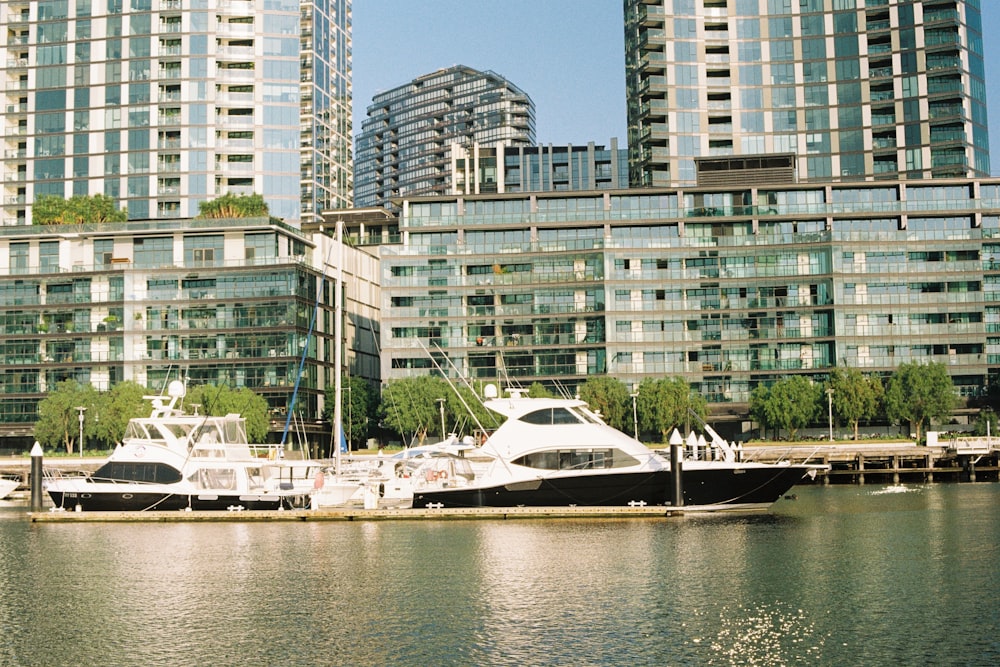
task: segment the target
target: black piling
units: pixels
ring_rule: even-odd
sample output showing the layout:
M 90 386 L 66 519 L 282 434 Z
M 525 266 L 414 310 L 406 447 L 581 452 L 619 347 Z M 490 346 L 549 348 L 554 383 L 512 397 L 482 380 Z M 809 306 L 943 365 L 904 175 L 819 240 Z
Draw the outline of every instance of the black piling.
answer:
M 42 489 L 43 467 L 43 449 L 36 440 L 30 452 L 31 460 L 30 480 L 31 512 L 41 512 L 43 503 Z
M 670 459 L 672 483 L 672 497 L 671 502 L 674 507 L 679 507 L 683 506 L 682 479 L 682 445 L 678 444 L 671 444 L 670 449 Z

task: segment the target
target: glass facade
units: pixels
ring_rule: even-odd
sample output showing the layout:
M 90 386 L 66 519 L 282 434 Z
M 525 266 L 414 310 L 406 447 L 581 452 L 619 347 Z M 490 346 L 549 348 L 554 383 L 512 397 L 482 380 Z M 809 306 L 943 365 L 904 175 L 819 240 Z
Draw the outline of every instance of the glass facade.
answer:
M 535 139 L 534 105 L 529 96 L 509 81 L 494 72 L 481 72 L 462 65 L 429 74 L 374 97 L 356 142 L 355 178 L 355 207 L 390 206 L 390 200 L 398 197 L 450 193 L 452 184 L 450 149 L 452 144 L 494 146 L 499 143 L 510 146 L 531 146 Z
M 134 219 L 191 217 L 198 214 L 198 203 L 227 193 L 263 195 L 273 216 L 292 222 L 317 219 L 320 211 L 347 207 L 352 199 L 350 85 L 350 0 L 270 0 L 261 4 L 243 0 L 126 0 L 122 2 L 88 2 L 1 0 L 0 9 L 0 76 L 4 84 L 5 102 L 1 108 L 4 146 L 0 158 L 4 177 L 0 225 L 30 224 L 31 203 L 38 195 L 109 195 Z
M 1000 240 L 1000 180 L 965 180 L 714 190 L 703 189 L 476 196 L 406 201 L 399 221 L 403 244 L 382 248 L 382 380 L 427 373 L 433 365 L 420 344 L 449 359 L 448 372 L 486 380 L 513 379 L 571 389 L 592 374 L 609 374 L 634 387 L 646 377 L 682 376 L 713 403 L 745 404 L 754 387 L 796 373 L 821 381 L 837 365 L 888 375 L 899 363 L 918 360 L 945 362 L 963 396 L 978 396 L 1000 373 Z
M 466 145 L 455 143 L 451 144 L 451 186 L 449 194 L 481 194 L 515 192 L 570 191 L 604 189 L 624 189 L 628 187 L 628 152 L 618 148 L 617 140 L 612 137 L 609 148 L 591 143 L 585 146 L 508 146 L 502 142 L 490 147 L 477 143 Z
M 979 0 L 856 1 L 852 0 L 745 0 L 696 3 L 677 0 L 625 0 L 625 47 L 630 183 L 634 186 L 696 185 L 695 158 L 780 153 L 795 154 L 798 179 L 849 181 L 989 176 L 989 163 L 981 12 Z
M 326 234 L 307 235 L 270 219 L 182 220 L 175 226 L 137 222 L 106 224 L 99 226 L 7 227 L 0 240 L 0 436 L 30 435 L 38 402 L 59 382 L 72 379 L 104 391 L 127 379 L 157 391 L 169 380 L 186 378 L 192 383 L 251 388 L 267 400 L 274 416 L 273 428 L 281 430 L 296 380 L 301 377 L 295 415 L 311 431 L 329 433 L 329 426 L 321 422 L 325 388 L 334 382 L 334 304 L 328 259 L 332 242 Z M 374 275 L 375 258 L 352 252 L 345 262 L 346 305 L 345 366 L 350 374 L 377 381 L 376 344 L 370 333 L 354 331 L 354 321 L 372 327 L 377 289 L 356 271 Z

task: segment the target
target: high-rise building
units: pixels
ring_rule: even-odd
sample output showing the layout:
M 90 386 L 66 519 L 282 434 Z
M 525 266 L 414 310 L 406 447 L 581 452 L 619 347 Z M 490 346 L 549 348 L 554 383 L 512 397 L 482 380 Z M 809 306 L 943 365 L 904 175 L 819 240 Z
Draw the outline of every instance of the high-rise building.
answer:
M 351 0 L 271 0 L 262 3 L 245 0 L 75 0 L 0 0 L 0 76 L 5 101 L 0 109 L 2 188 L 0 224 L 30 224 L 32 202 L 39 196 L 109 195 L 126 208 L 131 219 L 192 217 L 198 214 L 198 203 L 227 193 L 263 195 L 273 215 L 293 224 L 318 218 L 321 211 L 349 206 L 351 199 Z
M 635 187 L 697 184 L 696 158 L 792 154 L 798 180 L 843 181 L 985 176 L 990 174 L 980 1 L 967 0 L 625 0 L 625 47 L 630 181 Z
M 390 200 L 395 197 L 450 193 L 452 185 L 450 149 L 452 145 L 493 144 L 501 141 L 510 146 L 529 146 L 535 142 L 534 104 L 528 95 L 504 77 L 489 71 L 483 72 L 464 66 L 455 66 L 422 76 L 406 84 L 374 96 L 357 139 L 355 166 L 355 203 L 356 207 L 389 206 Z
M 492 145 L 473 144 L 469 145 L 451 144 L 451 194 L 478 194 L 538 191 L 569 191 L 628 188 L 627 150 L 619 149 L 616 138 L 612 138 L 609 149 L 591 142 L 586 145 L 509 146 L 502 142 Z

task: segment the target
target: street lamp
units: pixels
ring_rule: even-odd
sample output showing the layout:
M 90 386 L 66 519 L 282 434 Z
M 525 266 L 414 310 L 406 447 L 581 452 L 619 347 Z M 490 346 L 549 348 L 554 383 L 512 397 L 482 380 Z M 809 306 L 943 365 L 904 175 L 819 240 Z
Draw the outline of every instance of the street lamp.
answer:
M 352 434 L 353 408 L 352 386 L 349 383 L 346 388 L 348 393 L 348 403 L 349 413 L 347 429 L 347 433 L 348 449 L 351 450 Z
M 83 437 L 84 417 L 84 413 L 87 408 L 82 406 L 78 406 L 75 408 L 79 413 L 79 451 L 81 459 L 83 458 Z
M 435 400 L 439 405 L 441 422 L 441 426 L 442 442 L 445 438 L 445 420 L 444 405 L 447 399 L 441 398 Z
M 833 431 L 832 402 L 833 389 L 827 387 L 826 392 L 828 399 L 828 412 L 829 434 L 829 438 L 830 442 L 834 442 Z
M 638 440 L 637 411 L 637 402 L 638 391 L 630 394 L 632 401 L 633 413 L 634 435 L 635 439 Z

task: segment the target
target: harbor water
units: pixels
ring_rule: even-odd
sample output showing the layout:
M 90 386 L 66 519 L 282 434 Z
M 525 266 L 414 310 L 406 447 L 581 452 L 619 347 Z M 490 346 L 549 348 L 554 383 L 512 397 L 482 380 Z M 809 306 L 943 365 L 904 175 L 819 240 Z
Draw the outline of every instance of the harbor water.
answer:
M 220 523 L 29 523 L 24 503 L 0 504 L 0 666 L 160 665 L 934 665 L 1000 665 L 1000 483 L 897 486 L 798 486 L 767 514 L 686 516 L 654 519 L 545 519 L 436 521 Z

